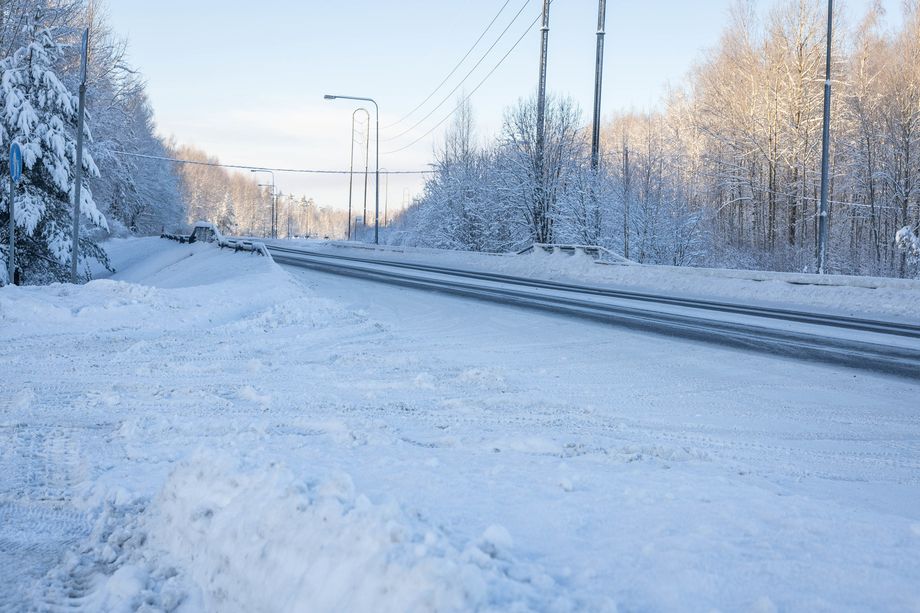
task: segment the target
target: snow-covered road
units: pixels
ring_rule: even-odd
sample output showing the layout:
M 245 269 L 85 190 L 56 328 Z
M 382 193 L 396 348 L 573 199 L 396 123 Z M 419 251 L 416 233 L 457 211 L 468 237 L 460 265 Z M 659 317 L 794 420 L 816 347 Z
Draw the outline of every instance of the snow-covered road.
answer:
M 632 294 L 592 287 L 558 285 L 530 278 L 510 277 L 470 271 L 380 261 L 376 258 L 357 258 L 335 254 L 284 248 L 274 244 L 268 249 L 278 264 L 443 293 L 562 314 L 624 327 L 630 330 L 663 334 L 675 340 L 685 338 L 749 350 L 756 350 L 789 358 L 838 365 L 877 373 L 901 375 L 913 380 L 920 371 L 920 327 L 917 323 L 839 317 L 809 310 L 776 310 L 753 304 L 698 302 L 654 294 Z
M 45 608 L 233 610 L 696 610 L 920 610 L 920 385 L 828 367 L 791 362 L 505 307 L 299 270 L 283 271 L 261 258 L 150 239 L 112 245 L 122 281 L 99 280 L 82 287 L 0 288 L 0 371 L 6 388 L 0 400 L 0 609 Z

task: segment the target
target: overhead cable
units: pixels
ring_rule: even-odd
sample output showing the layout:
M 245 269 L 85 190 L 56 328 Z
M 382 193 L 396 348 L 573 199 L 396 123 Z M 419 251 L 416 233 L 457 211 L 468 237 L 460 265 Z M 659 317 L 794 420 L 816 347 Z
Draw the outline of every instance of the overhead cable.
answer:
M 456 86 L 442 98 L 440 102 L 423 117 L 410 127 L 391 137 L 381 139 L 382 143 L 398 139 L 414 130 L 428 119 L 450 99 L 460 88 L 489 55 L 492 51 L 503 38 L 518 19 L 531 0 L 526 0 L 512 20 L 506 27 L 498 37 Z M 528 30 L 533 27 L 532 23 Z
M 245 170 L 268 171 L 283 173 L 318 174 L 347 175 L 353 172 L 348 170 L 330 170 L 283 168 L 277 168 L 254 165 L 232 164 L 182 159 L 120 151 L 110 151 L 114 154 L 144 159 L 173 162 L 174 163 Z M 407 175 L 430 174 L 434 172 L 433 170 L 417 170 L 387 171 L 381 170 L 380 175 Z
M 461 100 L 453 110 L 452 110 L 430 129 L 419 137 L 403 147 L 384 152 L 383 155 L 387 155 L 403 151 L 413 146 L 431 134 L 442 125 L 468 101 L 495 72 L 524 39 L 540 19 L 542 15 L 538 15 L 531 23 L 526 30 L 485 77 L 478 83 L 474 89 Z
M 482 40 L 498 19 L 507 7 L 511 0 L 506 0 L 498 12 L 469 49 L 442 81 L 431 91 L 425 99 L 420 102 L 417 106 L 393 123 L 383 126 L 383 129 L 388 129 L 401 123 L 411 116 L 432 98 L 456 72 Z

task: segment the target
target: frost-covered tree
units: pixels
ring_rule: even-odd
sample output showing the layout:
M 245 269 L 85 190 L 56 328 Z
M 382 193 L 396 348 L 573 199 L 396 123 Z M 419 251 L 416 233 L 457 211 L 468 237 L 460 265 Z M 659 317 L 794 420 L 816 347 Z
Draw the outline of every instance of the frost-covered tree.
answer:
M 520 191 L 520 198 L 514 200 L 518 214 L 528 221 L 533 242 L 552 243 L 555 239 L 555 225 L 562 212 L 560 206 L 572 185 L 573 173 L 584 161 L 584 140 L 579 134 L 581 112 L 571 99 L 549 96 L 545 107 L 543 155 L 541 160 L 537 150 L 537 103 L 535 97 L 520 101 L 505 113 L 501 152 L 506 169 L 501 176 L 512 184 L 507 186 Z
M 499 239 L 498 231 L 511 229 L 511 239 L 523 224 L 524 239 L 595 242 L 642 262 L 802 271 L 815 270 L 820 195 L 826 0 L 779 0 L 762 9 L 753 0 L 737 0 L 721 40 L 689 74 L 683 86 L 670 90 L 657 109 L 644 113 L 618 113 L 603 128 L 601 172 L 595 176 L 587 167 L 583 129 L 550 101 L 547 116 L 547 162 L 542 179 L 535 163 L 535 111 L 531 101 L 508 111 L 501 139 L 486 146 L 483 165 L 467 175 L 461 166 L 440 164 L 421 199 L 395 222 L 397 240 L 455 248 L 511 250 L 515 242 Z M 883 29 L 881 4 L 873 3 L 865 14 L 851 21 L 845 7 L 835 12 L 830 176 L 829 269 L 839 273 L 907 276 L 918 274 L 917 235 L 920 228 L 920 0 L 903 0 L 898 27 Z M 463 211 L 476 211 L 479 219 L 494 211 L 503 224 L 480 224 L 482 239 L 476 244 L 463 235 Z
M 906 226 L 899 230 L 896 236 L 895 242 L 898 248 L 902 251 L 907 264 L 914 269 L 914 274 L 920 277 L 920 237 L 910 226 Z
M 67 280 L 72 250 L 72 199 L 75 187 L 77 98 L 59 77 L 57 67 L 64 49 L 60 39 L 66 34 L 62 27 L 47 24 L 53 15 L 36 8 L 27 16 L 24 44 L 0 62 L 0 147 L 5 151 L 13 141 L 20 142 L 23 154 L 23 181 L 16 187 L 15 216 L 17 259 L 27 283 Z M 88 181 L 82 187 L 81 207 L 82 223 L 91 228 L 107 228 L 106 219 L 96 206 Z M 84 276 L 88 276 L 87 260 L 95 259 L 107 264 L 106 254 L 86 232 L 81 232 L 79 251 Z M 99 176 L 99 172 L 91 154 L 86 150 L 83 157 L 84 173 L 87 178 Z M 8 225 L 8 193 L 3 189 L 0 224 L 4 233 Z M 88 126 L 84 137 L 90 141 Z M 7 244 L 8 236 L 3 237 L 3 246 Z
M 185 212 L 179 188 L 179 180 L 175 166 L 167 162 L 125 155 L 129 153 L 165 158 L 168 146 L 157 136 L 153 113 L 147 97 L 143 78 L 127 61 L 127 42 L 111 32 L 99 3 L 90 2 L 83 13 L 91 32 L 90 63 L 88 73 L 87 105 L 93 119 L 93 155 L 101 175 L 90 182 L 97 205 L 104 213 L 113 234 L 157 234 L 165 227 L 174 228 L 182 222 Z M 68 76 L 77 74 L 74 61 Z

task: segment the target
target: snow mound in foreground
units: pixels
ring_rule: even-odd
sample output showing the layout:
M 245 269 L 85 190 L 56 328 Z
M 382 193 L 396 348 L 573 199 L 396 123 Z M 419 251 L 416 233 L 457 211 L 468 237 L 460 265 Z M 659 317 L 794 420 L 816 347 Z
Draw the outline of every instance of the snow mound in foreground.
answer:
M 376 504 L 356 493 L 351 478 L 343 473 L 316 480 L 299 478 L 283 465 L 245 466 L 222 454 L 200 452 L 177 466 L 158 495 L 138 515 L 114 528 L 111 509 L 100 513 L 108 527 L 96 530 L 96 543 L 83 549 L 95 551 L 82 566 L 105 567 L 106 579 L 93 581 L 98 590 L 85 601 L 113 608 L 132 608 L 144 603 L 169 610 L 256 611 L 409 611 L 526 610 L 538 609 L 570 610 L 577 605 L 559 596 L 554 580 L 534 565 L 517 563 L 510 557 L 511 539 L 506 529 L 491 525 L 478 540 L 458 550 L 443 533 L 408 515 L 394 504 Z M 103 506 L 109 509 L 122 498 L 126 515 L 139 512 L 138 502 L 121 493 L 107 493 Z M 185 586 L 178 595 L 178 581 Z

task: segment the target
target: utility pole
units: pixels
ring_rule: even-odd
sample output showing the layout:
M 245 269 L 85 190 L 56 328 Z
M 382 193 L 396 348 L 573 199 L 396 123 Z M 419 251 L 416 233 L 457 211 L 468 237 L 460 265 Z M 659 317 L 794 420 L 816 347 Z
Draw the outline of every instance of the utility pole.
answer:
M 384 203 L 384 218 L 383 224 L 385 228 L 388 224 L 388 184 L 389 170 L 385 168 L 381 169 L 384 174 L 385 183 L 384 196 L 385 194 Z
M 599 0 L 598 5 L 597 43 L 596 54 L 594 100 L 594 114 L 592 136 L 591 163 L 592 170 L 597 173 L 599 166 L 599 152 L 601 109 L 602 85 L 604 50 L 606 0 Z
M 83 139 L 88 55 L 89 29 L 85 28 L 83 33 L 82 40 L 81 67 L 79 91 L 78 121 L 77 132 L 75 181 L 74 194 L 73 237 L 71 267 L 71 283 L 76 284 L 78 279 L 77 270 L 78 266 L 79 234 L 83 164 Z
M 624 223 L 623 227 L 624 235 L 624 257 L 629 260 L 629 234 L 630 194 L 630 182 L 629 151 L 628 146 L 624 141 L 623 152 L 623 172 L 624 194 Z
M 15 140 L 10 144 L 9 163 L 10 178 L 9 187 L 9 201 L 8 205 L 9 213 L 9 239 L 7 265 L 8 263 L 8 283 L 12 285 L 18 285 L 18 281 L 16 273 L 15 254 L 15 184 L 21 180 L 22 166 L 22 154 L 20 145 Z
M 15 279 L 15 190 L 15 181 L 11 175 L 9 183 L 9 201 L 8 205 L 9 215 L 9 240 L 7 264 L 8 266 L 8 285 L 15 285 Z M 12 167 L 13 163 L 11 154 L 10 166 Z
M 536 154 L 536 190 L 538 213 L 540 217 L 540 223 L 537 229 L 539 233 L 547 222 L 542 218 L 546 213 L 546 208 L 544 188 L 544 182 L 545 170 L 544 165 L 545 143 L 545 121 L 546 87 L 550 0 L 543 0 L 540 54 L 539 79 L 537 97 Z M 547 239 L 547 236 L 536 236 L 537 241 L 541 242 Z
M 827 37 L 826 73 L 824 97 L 821 184 L 818 241 L 818 274 L 826 274 L 828 223 L 829 166 L 830 126 L 831 100 L 832 41 L 833 13 L 833 0 L 828 0 Z

